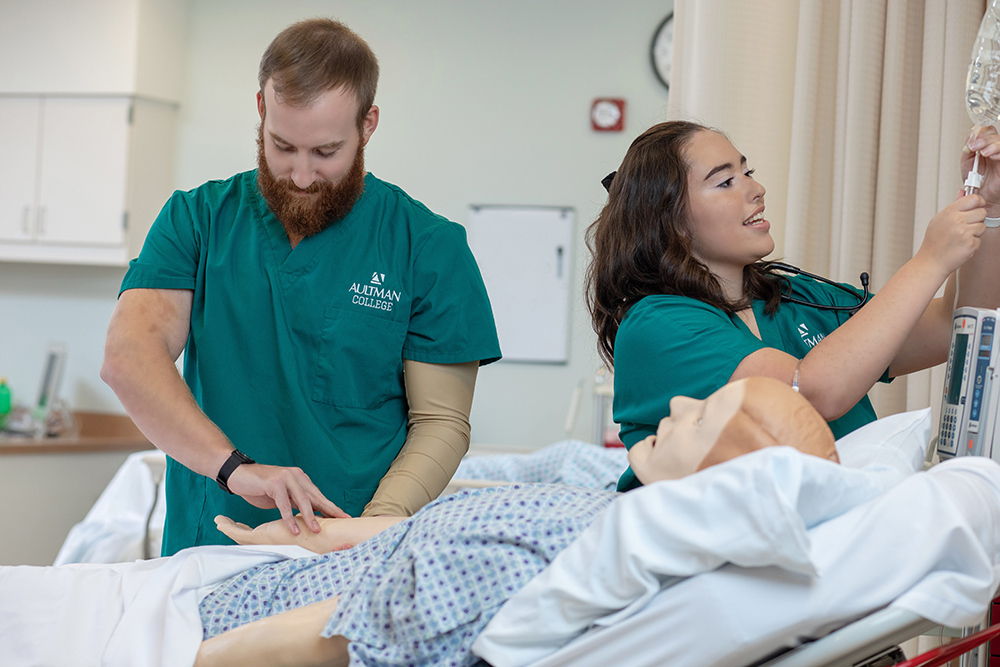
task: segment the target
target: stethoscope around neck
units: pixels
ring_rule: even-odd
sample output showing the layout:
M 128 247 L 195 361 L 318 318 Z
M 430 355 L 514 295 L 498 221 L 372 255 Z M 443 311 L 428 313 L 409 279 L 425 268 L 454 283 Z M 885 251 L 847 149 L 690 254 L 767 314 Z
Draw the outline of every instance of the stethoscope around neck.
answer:
M 853 305 L 833 305 L 817 303 L 794 297 L 789 294 L 782 294 L 781 299 L 789 302 L 808 306 L 822 310 L 841 311 L 849 311 L 849 316 L 854 314 L 870 300 L 869 281 L 869 274 L 865 272 L 860 273 L 860 280 L 864 293 L 860 298 L 856 292 L 842 284 L 821 276 L 807 272 L 797 267 L 781 262 L 766 262 L 765 269 L 776 269 L 788 273 L 801 275 L 832 286 L 845 292 L 858 299 L 858 303 Z

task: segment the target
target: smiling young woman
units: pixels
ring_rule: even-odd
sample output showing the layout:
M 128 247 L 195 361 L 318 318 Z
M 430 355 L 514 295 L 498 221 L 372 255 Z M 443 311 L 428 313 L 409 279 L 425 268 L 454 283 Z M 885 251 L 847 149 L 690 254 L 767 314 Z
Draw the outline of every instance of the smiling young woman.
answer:
M 996 308 L 1000 300 L 1000 232 L 985 228 L 985 216 L 1000 217 L 1000 135 L 991 127 L 968 141 L 969 148 L 989 158 L 980 194 L 959 197 L 930 220 L 920 249 L 859 312 L 850 315 L 860 289 L 824 284 L 804 275 L 784 275 L 763 258 L 775 250 L 765 207 L 765 188 L 755 180 L 747 158 L 719 131 L 690 122 L 672 121 L 651 127 L 633 142 L 617 171 L 606 182 L 609 200 L 587 233 L 593 260 L 587 274 L 587 298 L 602 357 L 615 369 L 615 420 L 621 424 L 621 437 L 627 448 L 656 433 L 658 421 L 670 412 L 675 395 L 703 399 L 728 382 L 752 376 L 772 377 L 790 384 L 798 367 L 798 388 L 826 420 L 838 438 L 877 418 L 867 393 L 875 383 L 941 363 L 947 358 L 953 308 L 965 305 Z M 630 468 L 619 482 L 620 491 L 640 485 Z M 972 165 L 972 153 L 963 153 L 963 172 Z M 793 294 L 808 303 L 786 301 Z M 960 284 L 953 276 L 963 266 Z M 934 296 L 946 284 L 942 298 Z

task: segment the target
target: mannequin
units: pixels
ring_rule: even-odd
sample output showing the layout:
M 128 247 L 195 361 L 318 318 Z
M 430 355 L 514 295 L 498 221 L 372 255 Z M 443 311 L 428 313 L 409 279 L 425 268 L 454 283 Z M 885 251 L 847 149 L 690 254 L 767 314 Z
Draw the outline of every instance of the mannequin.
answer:
M 643 485 L 662 480 L 677 479 L 749 452 L 769 446 L 788 445 L 824 459 L 839 462 L 832 433 L 824 420 L 804 397 L 787 385 L 773 378 L 753 377 L 726 384 L 703 401 L 678 396 L 670 401 L 670 416 L 661 420 L 656 433 L 635 444 L 628 454 L 629 463 Z
M 803 396 L 776 379 L 754 377 L 726 385 L 703 401 L 678 397 L 671 402 L 671 416 L 661 421 L 656 435 L 636 444 L 629 453 L 630 463 L 643 484 L 678 479 L 733 458 L 768 446 L 791 446 L 809 454 L 837 462 L 833 436 L 825 421 Z M 348 664 L 349 639 L 341 635 L 320 636 L 338 605 L 340 596 L 336 596 L 237 627 L 203 641 L 196 667 L 235 665 L 242 667 L 281 664 L 293 665 Z M 468 517 L 487 513 L 477 506 L 499 493 L 508 494 L 514 499 L 533 493 L 538 485 L 527 487 L 501 487 L 493 493 L 470 493 L 461 501 L 432 503 L 409 519 L 398 517 L 378 517 L 351 519 L 321 519 L 321 532 L 316 536 L 305 530 L 293 537 L 280 521 L 252 528 L 219 516 L 216 521 L 219 529 L 240 544 L 262 544 L 293 543 L 319 553 L 365 546 L 365 542 L 404 521 L 412 527 L 392 548 L 396 553 L 422 521 L 430 520 L 434 514 L 456 509 L 458 502 L 465 502 Z M 589 490 L 582 495 L 596 499 L 602 510 L 616 494 Z M 478 609 L 481 629 L 503 601 Z M 525 583 L 540 570 L 526 573 L 519 583 Z M 582 518 L 580 525 L 589 524 L 596 514 Z M 417 570 L 414 564 L 404 563 L 404 569 Z M 571 504 L 581 504 L 579 494 Z M 554 487 L 551 493 L 562 493 Z

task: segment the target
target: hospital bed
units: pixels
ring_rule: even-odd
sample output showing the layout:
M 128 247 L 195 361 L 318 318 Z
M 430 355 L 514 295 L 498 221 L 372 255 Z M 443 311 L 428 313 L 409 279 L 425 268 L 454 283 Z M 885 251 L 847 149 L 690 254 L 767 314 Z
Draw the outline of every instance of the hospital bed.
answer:
M 72 528 L 53 564 L 125 562 L 159 555 L 166 503 L 162 481 L 166 464 L 165 455 L 158 451 L 144 451 L 130 455 L 116 473 L 84 519 Z M 442 495 L 465 489 L 514 483 L 565 483 L 587 488 L 614 489 L 618 477 L 628 464 L 625 449 L 606 449 L 583 441 L 567 439 L 539 449 L 501 445 L 474 444 Z
M 901 563 L 891 535 L 867 535 L 868 542 L 835 527 L 838 517 L 809 532 L 823 569 L 835 564 L 823 560 L 825 547 L 856 560 L 838 565 L 842 569 L 872 562 L 883 566 L 866 573 L 877 582 L 908 566 L 917 573 L 898 591 L 883 591 L 884 599 L 878 598 L 871 582 L 859 576 L 856 591 L 843 580 L 827 591 L 809 586 L 809 578 L 777 566 L 748 567 L 728 564 L 696 576 L 656 583 L 647 600 L 587 622 L 586 627 L 522 664 L 536 667 L 607 665 L 780 665 L 784 667 L 855 664 L 858 655 L 869 655 L 940 624 L 961 627 L 977 624 L 997 589 L 1000 554 L 1000 503 L 964 502 L 959 513 L 944 504 L 953 490 L 969 487 L 965 481 L 948 487 L 946 496 L 934 485 L 908 499 L 920 516 L 937 525 L 920 538 L 926 541 Z M 258 561 L 300 555 L 294 548 L 211 548 L 198 549 L 184 560 L 152 561 L 128 572 L 128 581 L 119 590 L 133 592 L 117 622 L 107 664 L 169 665 L 184 646 L 191 647 L 191 618 L 178 611 L 196 604 L 196 594 L 214 578 L 224 578 Z M 838 442 L 845 464 L 891 474 L 902 467 L 920 469 L 929 430 L 927 411 L 881 420 L 867 430 L 869 444 L 846 455 Z M 57 609 L 46 610 L 45 632 L 63 637 L 71 645 L 79 619 L 68 610 L 67 600 L 87 600 L 85 609 L 102 608 L 100 593 L 63 596 Z M 544 606 L 544 591 L 532 586 L 560 568 L 560 559 L 572 551 L 574 544 L 504 607 L 494 620 L 518 606 Z M 963 462 L 965 477 L 993 476 L 991 483 L 1000 494 L 1000 469 L 987 462 Z M 589 549 L 587 558 L 614 571 L 621 571 L 610 554 Z M 877 518 L 882 509 L 867 503 L 850 511 L 870 512 Z M 47 583 L 65 591 L 65 582 L 54 578 Z M 571 561 L 566 571 L 585 581 Z M 821 637 L 818 641 L 786 654 L 789 649 Z M 0 628 L 14 622 L 0 614 Z M 660 508 L 650 519 L 670 516 Z M 980 463 L 995 467 L 985 471 L 974 468 Z M 657 491 L 655 485 L 639 490 L 646 494 Z M 640 499 L 638 490 L 624 497 Z M 0 650 L 6 633 L 0 629 Z M 927 480 L 942 479 L 928 472 Z

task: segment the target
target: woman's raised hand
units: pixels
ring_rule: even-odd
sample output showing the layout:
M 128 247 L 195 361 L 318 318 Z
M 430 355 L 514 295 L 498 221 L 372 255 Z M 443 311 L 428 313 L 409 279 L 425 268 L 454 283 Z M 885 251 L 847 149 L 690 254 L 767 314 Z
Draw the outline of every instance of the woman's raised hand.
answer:
M 975 135 L 970 134 L 967 143 L 967 150 L 963 152 L 961 163 L 961 173 L 964 180 L 975 162 L 975 153 L 979 151 L 980 157 L 978 170 L 983 177 L 979 192 L 985 201 L 991 217 L 1000 217 L 1000 135 L 994 127 L 983 128 Z
M 934 216 L 929 223 L 925 232 L 923 241 L 915 257 L 923 261 L 928 268 L 935 268 L 939 270 L 942 283 L 952 273 L 966 262 L 979 249 L 980 239 L 986 228 L 983 222 L 986 216 L 983 197 L 977 194 L 961 196 Z

